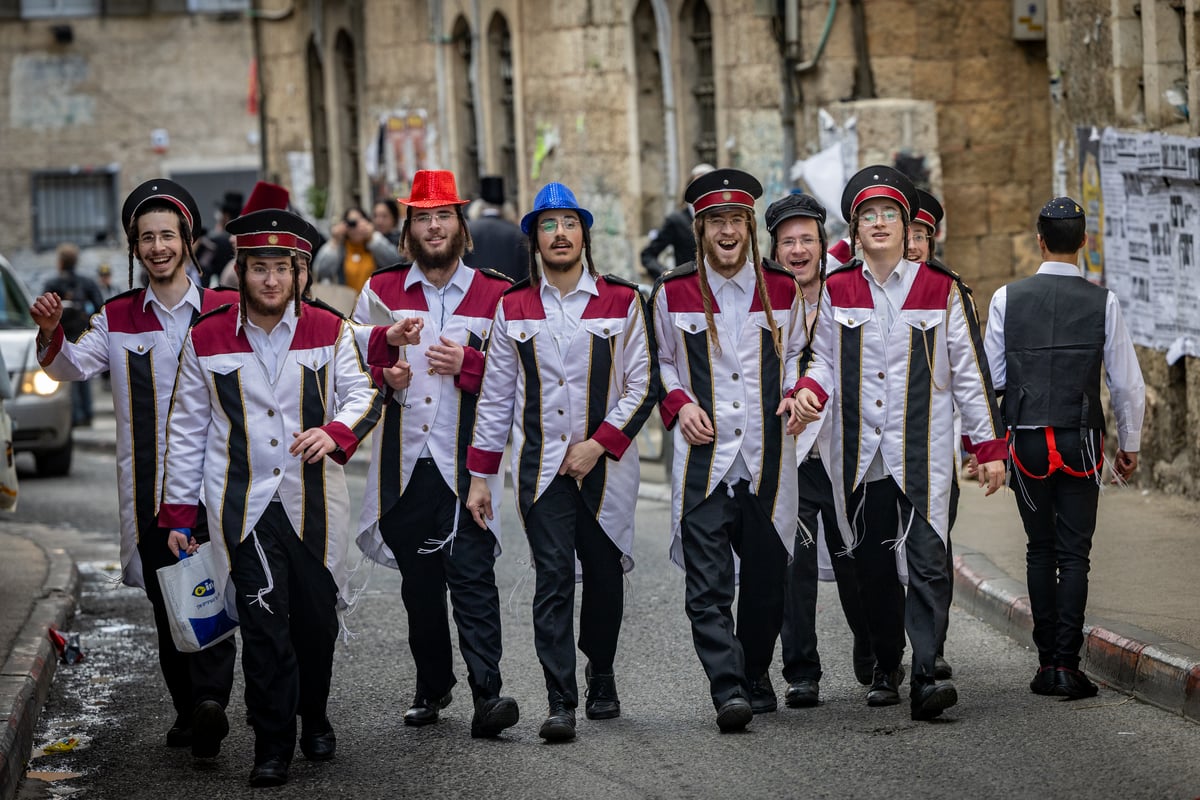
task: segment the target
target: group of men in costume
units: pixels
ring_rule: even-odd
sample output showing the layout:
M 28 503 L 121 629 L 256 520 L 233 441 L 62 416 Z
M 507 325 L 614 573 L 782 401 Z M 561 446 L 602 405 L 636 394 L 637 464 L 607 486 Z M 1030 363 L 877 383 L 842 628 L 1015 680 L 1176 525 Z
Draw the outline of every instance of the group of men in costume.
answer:
M 1127 479 L 1136 467 L 1144 388 L 1114 296 L 1083 281 L 1072 261 L 1082 243 L 1082 211 L 1062 197 L 1042 209 L 1038 236 L 1047 260 L 1037 276 L 996 293 L 985 338 L 968 287 L 929 252 L 942 207 L 895 169 L 874 165 L 853 176 L 842 197 L 850 241 L 827 248 L 824 207 L 809 195 L 789 194 L 766 208 L 770 258 L 761 254 L 754 207 L 763 187 L 740 169 L 701 170 L 686 189 L 697 257 L 661 275 L 647 303 L 634 283 L 598 272 L 591 253 L 592 214 L 559 182 L 542 187 L 520 226 L 529 243 L 528 278 L 518 282 L 462 262 L 472 243 L 452 173 L 429 169 L 414 176 L 399 244 L 412 262 L 378 270 L 366 281 L 350 319 L 306 299 L 314 230 L 287 208 L 286 191 L 263 183 L 229 229 L 237 244 L 238 293 L 200 290 L 185 277 L 198 213 L 186 189 L 161 178 L 136 188 L 123 209 L 131 256 L 149 273 L 149 284 L 108 301 L 76 343 L 63 339 L 60 300 L 50 292 L 34 302 L 42 364 L 56 377 L 77 380 L 110 369 L 118 426 L 124 580 L 145 589 L 156 612 L 162 668 L 177 713 L 166 743 L 215 757 L 229 728 L 226 714 L 235 655 L 232 640 L 189 656 L 175 651 L 153 571 L 209 539 L 231 575 L 241 623 L 248 717 L 256 735 L 252 785 L 285 783 L 296 742 L 311 761 L 333 758 L 337 739 L 326 713 L 339 608 L 345 604 L 349 539 L 370 559 L 399 570 L 417 681 L 405 725 L 436 723 L 456 684 L 448 615 L 454 619 L 473 700 L 471 736 L 493 738 L 520 721 L 517 701 L 501 693 L 501 620 L 496 581 L 504 448 L 511 443 L 512 484 L 536 574 L 533 607 L 536 652 L 544 673 L 548 711 L 538 734 L 551 743 L 575 738 L 579 696 L 573 614 L 575 583 L 583 581 L 578 646 L 586 657 L 584 711 L 594 721 L 621 715 L 614 665 L 623 612 L 622 578 L 633 566 L 634 502 L 640 477 L 636 437 L 656 403 L 673 440 L 671 558 L 685 573 L 685 608 L 721 731 L 737 731 L 778 705 L 768 672 L 781 638 L 787 706 L 816 706 L 822 672 L 814 630 L 817 576 L 834 578 L 854 642 L 854 670 L 872 707 L 899 704 L 906 634 L 913 648 L 909 697 L 913 719 L 932 719 L 958 701 L 944 647 L 954 573 L 949 554 L 961 447 L 988 495 L 1002 486 L 1008 454 L 1030 543 L 1029 579 L 1040 665 L 1032 690 L 1076 698 L 1096 691 L 1077 666 L 1102 452 L 1099 368 L 1106 365 L 1120 434 L 1116 474 Z M 363 511 L 352 529 L 342 466 L 374 428 Z M 1081 339 L 1065 372 L 1047 360 L 1069 330 Z

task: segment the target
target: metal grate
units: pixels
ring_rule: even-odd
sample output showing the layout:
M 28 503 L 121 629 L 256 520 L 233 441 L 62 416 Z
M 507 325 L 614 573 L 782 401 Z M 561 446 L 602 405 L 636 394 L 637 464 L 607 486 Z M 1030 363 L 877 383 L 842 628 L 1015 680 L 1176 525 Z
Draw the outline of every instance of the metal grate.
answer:
M 117 200 L 117 173 L 113 170 L 91 172 L 79 171 L 38 171 L 32 175 L 32 203 L 34 248 L 40 250 L 52 249 L 64 241 L 83 246 L 102 244 L 117 238 L 119 226 Z

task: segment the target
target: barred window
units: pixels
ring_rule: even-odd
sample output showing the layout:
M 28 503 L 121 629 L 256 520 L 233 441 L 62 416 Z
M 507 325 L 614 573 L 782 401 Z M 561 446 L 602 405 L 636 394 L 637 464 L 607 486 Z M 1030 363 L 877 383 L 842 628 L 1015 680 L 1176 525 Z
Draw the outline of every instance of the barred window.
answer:
M 45 171 L 35 172 L 32 179 L 33 240 L 35 249 L 42 250 L 52 249 L 62 242 L 70 242 L 82 246 L 101 244 L 119 238 L 119 210 L 117 200 L 117 174 L 115 170 L 107 169 L 100 171 Z

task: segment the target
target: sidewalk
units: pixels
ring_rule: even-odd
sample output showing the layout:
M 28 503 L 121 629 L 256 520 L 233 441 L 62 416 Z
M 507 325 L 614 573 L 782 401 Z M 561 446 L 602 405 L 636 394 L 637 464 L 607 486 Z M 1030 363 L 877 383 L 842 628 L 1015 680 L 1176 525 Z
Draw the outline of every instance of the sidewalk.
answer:
M 1177 497 L 1131 489 L 1107 488 L 1101 497 L 1098 529 L 1094 542 L 1083 669 L 1098 681 L 1200 723 L 1200 584 L 1194 577 L 1200 567 L 1200 551 L 1194 539 L 1200 526 L 1200 505 Z M 8 726 L 0 735 L 0 800 L 8 799 L 23 771 L 33 729 L 52 677 L 55 660 L 45 631 L 52 622 L 61 627 L 73 611 L 79 581 L 74 565 L 64 552 L 45 552 L 33 539 L 10 533 L 20 527 L 9 523 L 0 535 L 0 661 L 5 663 L 0 679 L 0 700 L 10 712 Z M 1032 625 L 1024 579 L 1025 538 L 1012 495 L 1006 490 L 987 499 L 976 486 L 964 486 L 954 539 L 955 603 L 1029 648 Z M 115 452 L 115 428 L 110 397 L 97 380 L 93 383 L 96 413 L 92 427 L 74 429 L 75 446 L 82 450 Z M 670 501 L 662 463 L 644 462 L 640 498 Z M 370 448 L 366 442 L 347 469 L 365 470 Z

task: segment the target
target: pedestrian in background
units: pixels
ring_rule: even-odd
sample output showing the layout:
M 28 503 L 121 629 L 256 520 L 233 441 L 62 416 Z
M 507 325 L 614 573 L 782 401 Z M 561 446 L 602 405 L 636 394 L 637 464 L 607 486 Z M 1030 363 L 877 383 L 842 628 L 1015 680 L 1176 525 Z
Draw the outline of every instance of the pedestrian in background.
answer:
M 61 304 L 61 324 L 66 337 L 74 343 L 88 327 L 92 315 L 99 311 L 105 299 L 97 283 L 89 277 L 78 274 L 76 269 L 80 250 L 75 244 L 63 243 L 56 250 L 57 274 L 45 283 L 43 292 L 57 294 Z M 93 406 L 90 379 L 72 381 L 72 426 L 90 426 L 93 418 Z
M 464 262 L 471 267 L 493 269 L 516 282 L 523 281 L 529 277 L 528 237 L 523 234 L 519 226 L 506 216 L 503 178 L 499 176 L 482 176 L 481 181 L 481 196 L 472 207 L 468 223 L 470 230 L 473 246 L 463 257 Z
M 374 436 L 356 542 L 368 558 L 402 572 L 401 595 L 408 618 L 408 642 L 416 667 L 416 691 L 403 723 L 414 727 L 434 723 L 451 700 L 455 677 L 446 596 L 448 590 L 473 700 L 472 737 L 493 737 L 518 722 L 520 712 L 514 698 L 501 696 L 501 614 L 494 566 L 501 544 L 499 519 L 495 516 L 481 526 L 465 508 L 470 482 L 465 456 L 475 421 L 475 411 L 496 305 L 510 281 L 495 272 L 470 269 L 461 260 L 470 240 L 452 172 L 422 169 L 414 175 L 411 196 L 400 201 L 407 207 L 402 241 L 414 264 L 382 269 L 366 280 L 352 317 L 363 324 L 413 320 L 420 325 L 420 342 L 393 353 L 371 369 L 385 398 L 379 435 Z M 503 475 L 491 478 L 496 502 L 503 485 Z
M 592 721 L 620 716 L 614 665 L 623 612 L 622 574 L 632 569 L 635 501 L 640 475 L 636 438 L 656 399 L 654 358 L 641 296 L 634 284 L 610 275 L 599 276 L 592 259 L 590 233 L 593 218 L 566 185 L 550 182 L 537 193 L 532 210 L 522 218 L 521 227 L 530 239 L 529 278 L 505 293 L 497 309 L 467 465 L 472 475 L 468 507 L 481 528 L 494 517 L 491 476 L 500 475 L 503 452 L 511 430 L 513 483 L 536 574 L 533 613 L 535 648 L 545 676 L 549 709 L 538 735 L 549 742 L 575 738 L 578 690 L 573 629 L 576 558 L 581 566 L 582 592 L 578 645 L 587 658 L 585 714 Z
M 760 257 L 753 205 L 763 190 L 757 179 L 742 170 L 720 168 L 692 180 L 684 195 L 695 211 L 694 233 L 698 258 L 667 273 L 656 286 L 652 303 L 662 385 L 660 413 L 668 430 L 674 429 L 671 559 L 685 570 L 685 606 L 696 650 L 709 681 L 718 726 L 723 733 L 745 728 L 754 714 L 777 710 L 777 702 L 768 673 L 782 622 L 787 565 L 795 539 L 797 502 L 794 437 L 785 433 L 784 419 L 793 404 L 784 391 L 794 386 L 806 337 L 802 295 L 791 272 Z M 731 610 L 738 590 L 736 623 Z M 735 570 L 735 553 L 740 559 L 740 576 Z
M 171 550 L 196 549 L 191 531 L 206 515 L 219 561 L 229 568 L 241 627 L 246 704 L 255 737 L 252 787 L 285 784 L 296 744 L 297 716 L 301 719 L 300 747 L 307 760 L 322 761 L 334 758 L 336 739 L 327 711 L 338 622 L 337 603 L 346 601 L 349 498 L 342 466 L 378 420 L 381 401 L 355 343 L 352 326 L 336 314 L 301 302 L 295 235 L 286 231 L 285 211 L 267 209 L 240 216 L 227 227 L 236 240 L 240 299 L 197 322 L 184 343 L 176 388 L 167 421 L 168 441 L 159 522 L 170 531 Z M 197 507 L 197 486 L 209 501 L 207 509 Z
M 317 281 L 328 281 L 348 286 L 356 292 L 360 291 L 368 278 L 379 268 L 399 263 L 401 259 L 396 247 L 383 234 L 376 230 L 372 222 L 361 208 L 355 206 L 346 210 L 339 221 L 331 227 L 331 237 L 319 250 L 314 257 L 313 268 Z
M 372 218 L 375 230 L 386 238 L 391 245 L 398 248 L 400 243 L 401 231 L 400 209 L 397 201 L 391 198 L 386 198 L 376 202 L 373 206 L 372 213 Z
M 811 707 L 819 704 L 819 683 L 823 675 L 816 630 L 818 578 L 835 579 L 841 606 L 853 636 L 853 660 L 855 676 L 864 686 L 871 683 L 874 661 L 868 629 L 859 598 L 853 559 L 844 552 L 832 485 L 825 465 L 830 456 L 832 430 L 825 412 L 821 419 L 807 426 L 796 442 L 798 520 L 794 550 L 786 584 L 784 612 L 780 636 L 784 679 L 788 684 L 784 703 L 790 707 Z M 794 273 L 803 296 L 806 330 L 812 332 L 825 275 L 826 244 L 825 231 L 826 210 L 815 197 L 795 191 L 769 205 L 764 216 L 771 239 L 771 258 Z
M 910 698 L 912 720 L 930 720 L 958 702 L 953 682 L 935 680 L 934 661 L 948 623 L 951 578 L 946 547 L 951 488 L 955 471 L 954 407 L 961 409 L 964 433 L 975 443 L 980 461 L 980 481 L 990 495 L 1000 487 L 1004 473 L 1003 432 L 982 349 L 982 338 L 969 293 L 957 276 L 933 264 L 906 261 L 907 231 L 920 200 L 910 179 L 891 167 L 875 165 L 858 172 L 841 195 L 843 217 L 850 221 L 851 253 L 861 244 L 863 260 L 855 259 L 827 276 L 813 336 L 812 355 L 796 396 L 803 421 L 814 421 L 829 401 L 833 434 L 829 468 L 846 548 L 853 553 L 876 664 L 866 704 L 873 707 L 898 705 L 905 632 L 913 647 Z
M 640 252 L 640 262 L 651 278 L 656 280 L 665 270 L 660 258 L 661 254 L 670 249 L 675 267 L 694 261 L 696 251 L 695 236 L 693 230 L 694 213 L 691 204 L 685 202 L 683 206 L 670 212 L 659 226 L 650 232 L 648 245 Z M 713 170 L 713 165 L 701 163 L 694 166 L 689 177 L 691 181 Z
M 1136 470 L 1145 405 L 1145 384 L 1116 294 L 1085 279 L 1078 268 L 1079 256 L 1087 241 L 1084 210 L 1071 199 L 1058 196 L 1043 206 L 1037 221 L 1037 240 L 1043 260 L 1035 275 L 1000 288 L 991 301 L 985 345 L 994 383 L 1003 394 L 1003 411 L 1013 466 L 1010 481 L 1027 536 L 1027 582 L 1039 668 L 1029 687 L 1034 693 L 1075 699 L 1096 696 L 1098 689 L 1079 668 L 1092 545 L 1103 466 L 1105 417 L 1100 394 L 1101 373 L 1111 393 L 1111 407 L 1117 423 L 1117 452 L 1112 469 L 1115 482 L 1125 483 Z
M 154 611 L 160 667 L 176 714 L 166 736 L 167 747 L 190 747 L 195 757 L 215 757 L 229 728 L 225 712 L 232 686 L 236 644 L 233 637 L 192 655 L 176 650 L 156 571 L 178 560 L 167 546 L 168 531 L 157 526 L 156 514 L 166 448 L 166 422 L 185 334 L 201 315 L 237 298 L 226 292 L 199 288 L 189 279 L 184 265 L 190 260 L 199 211 L 192 196 L 180 185 L 159 177 L 134 188 L 122 207 L 122 223 L 128 236 L 130 276 L 135 260 L 144 266 L 149 285 L 120 294 L 103 306 L 76 343 L 68 339 L 61 323 L 63 304 L 52 291 L 37 298 L 30 312 L 38 326 L 38 360 L 49 375 L 57 380 L 85 381 L 100 372 L 109 371 L 116 427 L 117 487 L 120 505 L 122 583 L 144 589 Z M 192 531 L 197 541 L 207 541 L 207 527 L 203 520 Z M 198 502 L 197 482 L 191 486 L 190 502 Z

